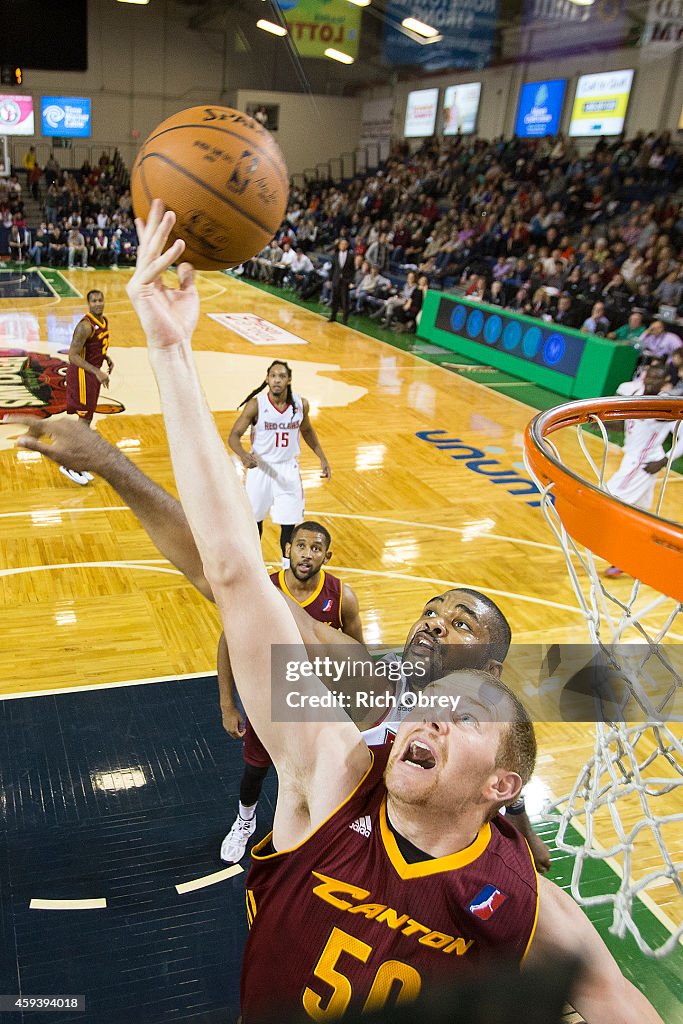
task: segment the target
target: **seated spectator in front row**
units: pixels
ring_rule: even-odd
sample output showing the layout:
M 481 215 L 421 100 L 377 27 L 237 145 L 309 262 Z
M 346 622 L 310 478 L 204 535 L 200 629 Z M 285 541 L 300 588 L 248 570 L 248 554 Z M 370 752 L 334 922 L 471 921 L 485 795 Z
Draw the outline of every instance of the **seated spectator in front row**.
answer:
M 606 336 L 610 326 L 609 320 L 605 314 L 605 305 L 601 301 L 594 303 L 591 314 L 584 322 L 581 329 L 586 332 L 599 336 Z
M 556 307 L 552 315 L 553 322 L 568 328 L 576 328 L 579 326 L 580 318 L 575 310 L 572 297 L 565 293 L 561 293 L 557 299 Z
M 368 273 L 363 276 L 355 292 L 355 312 L 359 314 L 365 312 L 367 308 L 374 310 L 381 306 L 389 291 L 391 283 L 388 279 L 380 274 L 378 266 L 371 266 Z
M 492 305 L 500 307 L 506 307 L 505 296 L 503 281 L 495 280 L 491 285 L 490 292 L 486 301 Z
M 101 227 L 96 233 L 92 242 L 92 247 L 93 257 L 96 265 L 104 265 L 110 262 L 109 241 L 107 235 Z
M 412 293 L 410 298 L 400 307 L 395 312 L 392 320 L 389 324 L 390 329 L 401 331 L 409 331 L 413 329 L 419 318 L 421 312 L 423 301 L 429 285 L 427 275 L 421 275 L 418 279 L 418 286 Z
M 627 341 L 635 344 L 642 336 L 645 330 L 643 319 L 643 312 L 639 309 L 633 309 L 630 314 L 628 321 L 620 327 L 606 334 L 608 338 L 620 341 Z
M 57 262 L 63 262 L 66 251 L 66 244 L 58 227 L 53 227 L 50 225 L 51 230 L 49 234 L 48 255 L 49 262 L 52 267 Z
M 683 347 L 683 339 L 673 332 L 667 331 L 664 322 L 660 320 L 654 320 L 640 339 L 640 346 L 646 359 L 649 361 L 654 358 L 664 360 L 668 362 L 673 352 Z
M 42 257 L 45 252 L 46 253 L 49 240 L 47 229 L 45 223 L 42 223 L 36 231 L 32 246 L 30 250 L 30 256 L 37 267 L 41 267 Z
M 74 226 L 69 232 L 67 240 L 68 254 L 68 268 L 73 269 L 76 254 L 80 255 L 82 269 L 87 266 L 88 251 L 83 234 Z
M 9 243 L 9 254 L 12 260 L 20 262 L 25 261 L 31 247 L 30 234 L 26 228 L 20 228 L 15 225 L 10 228 Z
M 405 284 L 398 294 L 395 294 L 383 300 L 381 303 L 370 316 L 371 319 L 377 319 L 384 324 L 388 324 L 395 315 L 397 310 L 403 306 L 411 297 L 413 293 L 417 288 L 417 274 L 413 271 L 409 271 L 407 275 Z
M 295 291 L 300 292 L 306 288 L 309 283 L 314 272 L 314 267 L 312 261 L 304 252 L 303 248 L 300 245 L 296 250 L 295 257 L 290 267 L 289 276 L 290 282 Z

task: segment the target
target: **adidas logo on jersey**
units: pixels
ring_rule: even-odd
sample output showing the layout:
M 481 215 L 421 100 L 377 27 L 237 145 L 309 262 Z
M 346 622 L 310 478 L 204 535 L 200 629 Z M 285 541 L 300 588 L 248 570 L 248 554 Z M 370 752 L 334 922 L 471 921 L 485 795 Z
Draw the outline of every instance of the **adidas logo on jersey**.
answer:
M 372 830 L 372 826 L 370 817 L 366 815 L 355 820 L 349 827 L 365 837 L 366 838 L 370 837 Z

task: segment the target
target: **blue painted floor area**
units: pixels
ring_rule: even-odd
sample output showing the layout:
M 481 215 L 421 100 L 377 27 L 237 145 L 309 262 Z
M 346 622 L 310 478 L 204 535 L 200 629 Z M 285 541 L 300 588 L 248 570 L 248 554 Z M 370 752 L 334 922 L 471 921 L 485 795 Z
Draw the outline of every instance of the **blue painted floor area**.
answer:
M 203 678 L 0 701 L 0 810 L 4 827 L 0 840 L 0 994 L 85 994 L 86 1012 L 26 1013 L 25 1021 L 78 1021 L 82 1024 L 155 1024 L 168 1021 L 230 1022 L 238 1016 L 240 962 L 245 938 L 244 873 L 184 896 L 174 886 L 223 869 L 218 849 L 235 816 L 242 767 L 241 744 L 230 739 L 222 729 L 215 676 Z M 107 900 L 106 910 L 29 910 L 30 899 L 103 899 Z M 271 772 L 262 798 L 256 840 L 266 833 L 272 819 L 276 777 Z M 2 1024 L 19 1024 L 22 1014 L 2 1013 Z

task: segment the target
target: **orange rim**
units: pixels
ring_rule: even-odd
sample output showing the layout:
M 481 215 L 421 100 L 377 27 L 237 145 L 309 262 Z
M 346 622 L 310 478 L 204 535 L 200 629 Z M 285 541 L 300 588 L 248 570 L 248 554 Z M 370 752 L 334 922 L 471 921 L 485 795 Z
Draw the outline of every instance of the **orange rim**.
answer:
M 601 490 L 566 467 L 556 457 L 545 438 L 557 430 L 589 422 L 593 416 L 606 422 L 629 419 L 683 420 L 683 400 L 638 397 L 633 399 L 593 399 L 568 403 L 538 414 L 525 430 L 525 449 L 529 467 L 544 488 L 552 485 L 555 507 L 567 532 L 573 539 L 636 578 L 678 601 L 683 603 L 683 529 L 681 525 L 625 503 Z

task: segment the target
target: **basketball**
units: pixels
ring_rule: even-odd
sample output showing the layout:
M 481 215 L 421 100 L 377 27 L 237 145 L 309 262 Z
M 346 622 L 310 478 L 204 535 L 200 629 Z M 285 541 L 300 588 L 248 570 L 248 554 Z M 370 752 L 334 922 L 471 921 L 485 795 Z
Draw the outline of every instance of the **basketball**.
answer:
M 286 209 L 289 187 L 287 169 L 281 151 L 268 131 L 250 116 L 231 108 L 207 105 L 189 108 L 174 115 L 160 124 L 145 141 L 136 158 L 131 173 L 131 191 L 135 215 L 146 220 L 152 200 L 159 197 L 178 217 L 169 242 L 181 237 L 186 243 L 184 258 L 201 270 L 229 269 L 249 260 L 269 242 L 280 225 Z

